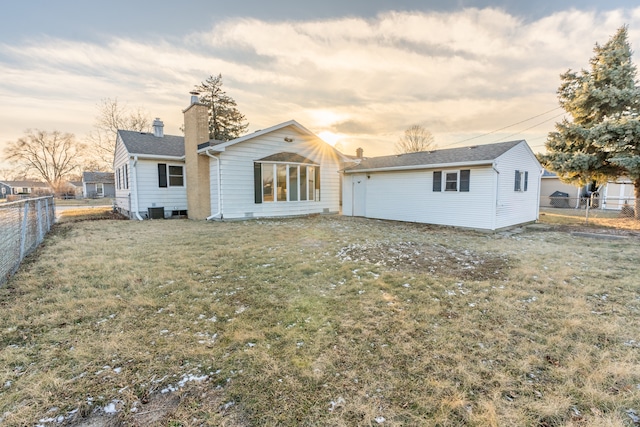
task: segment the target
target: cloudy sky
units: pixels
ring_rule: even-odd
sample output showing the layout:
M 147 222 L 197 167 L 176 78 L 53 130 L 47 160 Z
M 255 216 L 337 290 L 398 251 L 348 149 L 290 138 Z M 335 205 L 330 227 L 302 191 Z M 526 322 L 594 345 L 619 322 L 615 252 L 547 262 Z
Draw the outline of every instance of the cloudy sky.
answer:
M 347 154 L 362 146 L 366 155 L 390 154 L 404 129 L 418 123 L 432 132 L 439 147 L 444 148 L 525 138 L 536 153 L 544 149 L 545 136 L 562 117 L 555 94 L 562 71 L 587 67 L 596 42 L 605 43 L 621 25 L 628 25 L 632 48 L 640 50 L 640 6 L 629 0 L 448 1 L 406 0 L 241 1 L 195 0 L 168 2 L 145 0 L 94 2 L 83 0 L 23 0 L 3 5 L 0 33 L 0 150 L 31 128 L 72 132 L 81 140 L 93 128 L 99 100 L 113 97 L 133 108 L 139 107 L 165 122 L 165 133 L 181 135 L 182 109 L 188 105 L 190 89 L 210 75 L 222 73 L 225 91 L 235 99 L 253 131 L 294 119 L 332 143 L 338 140 Z

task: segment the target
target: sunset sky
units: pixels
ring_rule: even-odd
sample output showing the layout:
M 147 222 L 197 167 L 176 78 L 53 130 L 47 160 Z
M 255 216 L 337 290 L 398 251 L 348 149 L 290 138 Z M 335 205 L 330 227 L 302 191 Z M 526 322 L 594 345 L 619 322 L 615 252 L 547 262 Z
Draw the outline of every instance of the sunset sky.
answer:
M 141 107 L 152 118 L 159 117 L 165 122 L 165 133 L 179 135 L 183 109 L 188 105 L 190 89 L 210 75 L 222 73 L 226 93 L 234 98 L 250 123 L 249 132 L 294 119 L 331 143 L 339 141 L 344 151 L 351 154 L 360 146 L 368 156 L 389 154 L 405 128 L 418 123 L 432 132 L 439 147 L 444 148 L 525 138 L 535 152 L 543 151 L 546 135 L 563 116 L 555 95 L 562 71 L 587 67 L 596 42 L 603 44 L 624 24 L 628 25 L 632 49 L 640 50 L 640 6 L 631 1 L 455 1 L 373 0 L 305 2 L 299 1 L 238 1 L 184 0 L 180 2 L 134 1 L 89 2 L 84 0 L 24 0 L 3 5 L 0 29 L 0 151 L 31 128 L 72 132 L 82 141 L 93 126 L 101 98 L 115 98 L 133 108 Z M 0 169 L 7 168 L 4 155 L 0 152 Z

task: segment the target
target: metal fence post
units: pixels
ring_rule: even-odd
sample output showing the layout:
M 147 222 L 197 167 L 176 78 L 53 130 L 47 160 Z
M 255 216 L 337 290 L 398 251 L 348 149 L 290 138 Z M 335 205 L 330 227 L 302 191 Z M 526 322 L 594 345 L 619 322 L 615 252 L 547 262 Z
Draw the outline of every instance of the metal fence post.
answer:
M 27 221 L 28 217 L 29 205 L 28 203 L 25 203 L 23 212 L 24 214 L 22 222 L 21 230 L 20 253 L 20 260 L 24 258 L 25 254 L 25 248 L 27 228 Z

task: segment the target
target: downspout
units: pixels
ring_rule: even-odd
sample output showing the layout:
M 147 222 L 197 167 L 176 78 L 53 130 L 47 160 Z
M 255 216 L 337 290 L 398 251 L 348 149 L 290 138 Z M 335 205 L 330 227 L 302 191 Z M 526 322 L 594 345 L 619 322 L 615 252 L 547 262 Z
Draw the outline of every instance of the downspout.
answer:
M 144 219 L 140 216 L 139 211 L 138 199 L 137 182 L 137 178 L 136 180 L 137 172 L 137 168 L 136 168 L 138 160 L 137 154 L 134 158 L 132 174 L 132 181 L 134 192 L 134 196 L 133 201 L 135 201 L 135 215 L 137 219 L 142 221 Z
M 536 207 L 537 205 L 536 212 L 537 212 L 536 217 L 536 222 L 540 221 L 539 220 L 540 212 L 540 202 L 541 182 L 541 178 L 544 172 L 544 169 L 542 169 L 539 174 L 538 186 L 537 188 Z
M 494 231 L 496 228 L 496 222 L 498 213 L 499 201 L 499 194 L 500 182 L 499 175 L 500 177 L 500 172 L 497 168 L 497 163 L 494 162 L 492 165 L 492 169 L 496 172 L 496 185 L 495 198 L 496 196 L 495 203 L 495 213 L 493 216 L 493 224 L 492 224 Z
M 206 218 L 207 221 L 211 220 L 218 216 L 222 219 L 222 213 L 221 182 L 221 165 L 219 157 L 212 155 L 208 150 L 204 152 L 211 158 L 215 159 L 217 162 L 217 179 L 218 201 L 218 212 L 215 213 Z

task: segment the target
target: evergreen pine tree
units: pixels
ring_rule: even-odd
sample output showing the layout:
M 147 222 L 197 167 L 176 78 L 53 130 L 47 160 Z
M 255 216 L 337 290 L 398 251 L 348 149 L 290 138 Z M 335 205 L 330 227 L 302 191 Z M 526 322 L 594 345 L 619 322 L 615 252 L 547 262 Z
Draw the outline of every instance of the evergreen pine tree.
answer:
M 628 40 L 627 26 L 623 26 L 604 46 L 596 45 L 590 63 L 590 70 L 583 70 L 579 73 L 569 70 L 561 76 L 561 84 L 558 90 L 559 103 L 570 115 L 572 120 L 565 119 L 556 125 L 556 131 L 550 133 L 546 145 L 548 154 L 539 157 L 545 167 L 557 173 L 564 181 L 584 184 L 594 181 L 601 183 L 623 176 L 629 177 L 634 183 L 636 201 L 635 212 L 636 219 L 640 219 L 640 93 L 636 78 L 636 68 L 631 59 L 632 53 Z
M 209 114 L 209 128 L 210 138 L 221 141 L 226 141 L 237 138 L 243 134 L 248 127 L 245 116 L 238 110 L 235 100 L 226 94 L 222 87 L 222 75 L 218 73 L 217 77 L 212 75 L 199 85 L 196 86 L 196 90 L 200 93 L 200 102 L 208 106 Z

